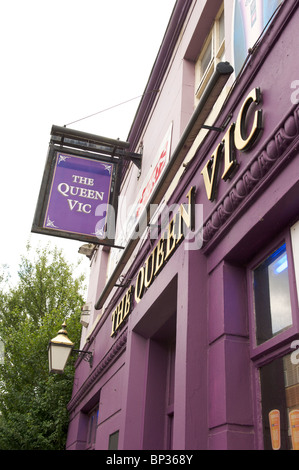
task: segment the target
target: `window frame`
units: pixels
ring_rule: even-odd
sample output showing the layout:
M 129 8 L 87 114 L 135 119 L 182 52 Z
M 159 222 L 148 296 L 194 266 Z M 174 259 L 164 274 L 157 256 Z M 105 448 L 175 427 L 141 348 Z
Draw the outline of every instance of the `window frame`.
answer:
M 257 428 L 258 432 L 256 437 L 259 449 L 264 451 L 265 447 L 265 443 L 264 426 L 263 415 L 265 416 L 263 409 L 262 383 L 261 373 L 261 369 L 265 366 L 267 366 L 279 359 L 283 360 L 287 356 L 291 354 L 294 350 L 289 347 L 291 345 L 285 345 L 285 347 L 279 351 L 278 351 L 276 355 L 270 359 L 262 361 L 259 365 L 255 370 L 256 378 L 258 384 L 258 388 L 256 394 L 256 406 L 257 418 L 256 420 L 259 424 Z M 284 408 L 278 407 L 280 411 L 285 411 L 284 416 L 285 420 L 283 417 L 281 423 L 288 423 L 288 432 L 290 429 L 288 407 L 284 410 Z M 287 385 L 286 374 L 287 376 L 285 369 L 283 378 L 285 394 L 285 399 L 287 399 L 287 389 L 291 389 L 292 385 Z M 283 436 L 283 426 L 281 432 L 281 436 Z M 288 439 L 290 436 L 288 433 Z M 283 448 L 280 450 L 284 450 Z
M 214 22 L 204 43 L 200 53 L 196 60 L 195 67 L 195 103 L 199 100 L 205 89 L 212 75 L 215 70 L 217 65 L 221 60 L 222 55 L 225 54 L 225 23 L 224 2 L 216 15 Z M 211 59 L 208 65 L 203 72 L 202 68 L 202 61 L 205 54 L 210 43 L 211 43 Z M 224 35 L 223 39 L 220 44 L 220 19 L 224 14 Z
M 289 226 L 282 234 L 275 239 L 262 251 L 256 256 L 248 266 L 247 273 L 248 297 L 249 304 L 248 308 L 249 314 L 250 355 L 251 360 L 255 361 L 255 366 L 260 367 L 261 363 L 270 361 L 282 354 L 282 348 L 285 353 L 289 348 L 293 339 L 299 336 L 299 316 L 298 301 L 294 263 L 290 230 Z M 292 319 L 292 324 L 288 327 L 275 335 L 261 344 L 257 344 L 256 331 L 255 311 L 254 304 L 254 295 L 253 274 L 255 269 L 283 244 L 285 243 L 288 259 L 289 282 Z M 260 363 L 259 358 L 262 358 Z
M 262 420 L 262 396 L 260 372 L 262 367 L 294 351 L 291 342 L 299 338 L 299 312 L 297 286 L 296 279 L 291 235 L 291 226 L 288 227 L 262 250 L 257 254 L 247 266 L 247 282 L 248 304 L 248 317 L 250 358 L 251 362 L 251 374 L 253 386 L 253 409 L 255 418 L 256 444 L 258 449 L 264 449 L 264 438 Z M 253 273 L 255 268 L 274 252 L 285 243 L 288 258 L 289 280 L 290 294 L 292 314 L 292 325 L 261 344 L 257 346 L 254 304 Z

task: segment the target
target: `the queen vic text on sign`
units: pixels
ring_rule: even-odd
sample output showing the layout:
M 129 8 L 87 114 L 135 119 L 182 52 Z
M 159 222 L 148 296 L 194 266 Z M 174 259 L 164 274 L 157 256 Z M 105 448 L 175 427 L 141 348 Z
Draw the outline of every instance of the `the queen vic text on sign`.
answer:
M 33 232 L 79 240 L 92 243 L 112 245 L 114 237 L 113 230 L 109 230 L 109 223 L 115 224 L 115 218 L 113 190 L 115 186 L 116 169 L 117 165 L 105 159 L 101 160 L 97 157 L 92 157 L 88 154 L 76 151 L 60 151 L 51 145 L 49 152 L 32 229 Z

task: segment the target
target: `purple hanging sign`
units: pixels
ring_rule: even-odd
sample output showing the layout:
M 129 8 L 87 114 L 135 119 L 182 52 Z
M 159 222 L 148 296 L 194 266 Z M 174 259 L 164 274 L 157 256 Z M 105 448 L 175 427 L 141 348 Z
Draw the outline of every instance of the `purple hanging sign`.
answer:
M 102 240 L 105 236 L 105 225 L 107 220 L 113 171 L 113 164 L 104 161 L 100 161 L 89 158 L 71 155 L 64 153 L 57 152 L 53 176 L 46 209 L 44 214 L 43 227 L 50 235 L 52 230 L 54 232 L 65 232 L 72 235 L 75 239 L 77 234 L 79 240 L 81 235 Z M 103 215 L 100 218 L 98 214 Z M 99 205 L 101 208 L 99 212 Z

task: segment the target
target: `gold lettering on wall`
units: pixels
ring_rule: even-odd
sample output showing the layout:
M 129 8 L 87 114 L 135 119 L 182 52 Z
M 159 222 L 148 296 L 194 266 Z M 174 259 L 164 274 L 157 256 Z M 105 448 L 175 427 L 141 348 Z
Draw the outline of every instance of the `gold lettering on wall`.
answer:
M 113 312 L 111 317 L 112 323 L 112 327 L 111 336 L 113 336 L 123 323 L 125 321 L 129 314 L 131 309 L 132 291 L 132 286 L 130 286 L 126 293 Z
M 225 181 L 231 177 L 235 170 L 237 166 L 236 153 L 234 145 L 234 136 L 235 124 L 232 124 L 229 128 L 225 135 L 223 139 L 224 147 L 224 170 L 221 178 Z
M 259 88 L 256 88 L 250 92 L 245 101 L 240 111 L 236 122 L 235 133 L 235 145 L 238 150 L 244 152 L 250 149 L 255 142 L 262 128 L 262 110 L 256 110 L 254 114 L 254 121 L 248 136 L 245 135 L 248 134 L 247 127 L 247 117 L 249 109 L 252 103 L 260 104 L 261 100 L 261 92 Z
M 252 110 L 252 104 L 257 105 L 261 103 L 261 92 L 259 88 L 255 88 L 247 96 L 238 114 L 236 122 L 231 125 L 224 136 L 222 141 L 218 144 L 211 157 L 206 163 L 201 173 L 203 176 L 204 183 L 208 199 L 213 202 L 217 197 L 218 175 L 220 164 L 223 158 L 224 169 L 221 178 L 225 181 L 232 177 L 238 167 L 238 163 L 236 159 L 236 150 L 243 152 L 250 150 L 255 143 L 262 130 L 263 114 L 263 110 L 254 110 L 253 121 L 248 131 L 248 124 Z
M 142 297 L 144 289 L 144 267 L 142 267 L 139 271 L 136 282 L 135 289 L 135 300 L 138 304 L 139 303 Z
M 137 276 L 135 288 L 135 298 L 136 304 L 140 302 L 146 289 L 148 289 L 167 261 L 174 252 L 184 238 L 186 229 L 194 230 L 195 224 L 194 196 L 195 192 L 195 188 L 192 186 L 186 196 L 188 200 L 188 204 L 181 204 L 178 212 L 173 217 L 164 233 L 140 270 Z
M 156 246 L 152 251 L 139 271 L 137 275 L 134 291 L 134 299 L 137 304 L 140 302 L 145 292 L 151 285 L 156 277 L 163 268 L 168 260 L 184 238 L 186 230 L 194 230 L 195 224 L 195 205 L 194 203 L 195 187 L 191 187 L 186 196 L 188 200 L 188 204 L 181 204 L 177 213 L 174 215 L 162 237 L 158 241 Z M 130 312 L 132 304 L 132 298 L 133 286 L 131 286 L 126 293 L 113 312 L 111 317 L 112 327 L 111 336 L 114 336 L 118 330 L 122 327 Z
M 210 160 L 206 164 L 201 173 L 203 176 L 208 199 L 212 201 L 215 199 L 216 195 L 217 183 L 217 179 L 218 171 L 220 160 L 222 153 L 223 144 L 221 142 L 214 152 Z

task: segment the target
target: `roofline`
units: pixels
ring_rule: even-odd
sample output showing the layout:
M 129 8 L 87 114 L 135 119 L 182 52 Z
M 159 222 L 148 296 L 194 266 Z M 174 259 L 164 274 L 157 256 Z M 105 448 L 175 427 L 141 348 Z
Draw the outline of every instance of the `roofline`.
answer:
M 130 142 L 130 150 L 135 149 L 137 146 L 144 127 L 156 98 L 156 93 L 159 89 L 161 84 L 183 26 L 193 0 L 177 0 L 171 16 L 163 39 L 156 59 L 149 77 L 148 81 L 128 135 L 127 141 Z

